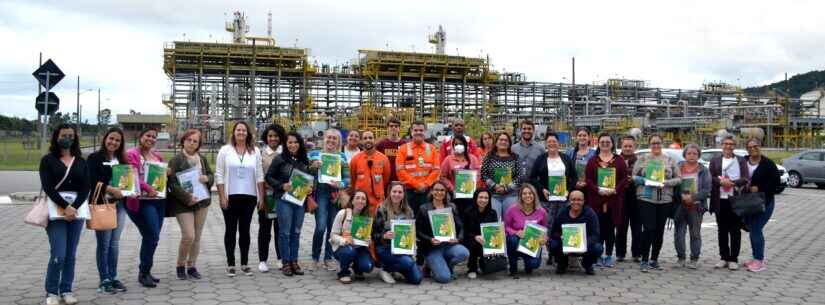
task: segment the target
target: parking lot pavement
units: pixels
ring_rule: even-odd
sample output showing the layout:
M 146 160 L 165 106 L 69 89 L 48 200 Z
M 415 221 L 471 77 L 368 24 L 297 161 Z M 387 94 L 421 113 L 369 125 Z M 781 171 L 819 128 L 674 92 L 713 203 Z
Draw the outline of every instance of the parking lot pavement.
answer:
M 384 284 L 373 271 L 365 281 L 345 286 L 337 282 L 334 271 L 309 271 L 305 276 L 286 277 L 277 272 L 230 278 L 224 275 L 223 219 L 217 205 L 212 205 L 202 240 L 202 250 L 198 265 L 205 278 L 197 281 L 175 280 L 174 270 L 180 231 L 174 218 L 166 218 L 156 255 L 154 273 L 161 281 L 157 289 L 143 289 L 136 281 L 140 235 L 128 219 L 120 245 L 120 276 L 129 289 L 125 294 L 105 295 L 96 293 L 98 278 L 95 263 L 95 239 L 93 231 L 84 231 L 78 251 L 75 290 L 83 304 L 111 304 L 126 305 L 159 304 L 235 305 L 252 304 L 575 304 L 811 304 L 825 304 L 825 237 L 825 227 L 821 224 L 825 215 L 825 191 L 813 189 L 789 189 L 777 198 L 776 211 L 765 232 L 767 237 L 767 270 L 757 274 L 744 271 L 713 270 L 712 265 L 718 260 L 716 232 L 712 216 L 706 215 L 703 230 L 703 247 L 700 270 L 676 268 L 672 231 L 667 231 L 661 259 L 665 270 L 641 274 L 634 263 L 619 263 L 616 269 L 598 269 L 596 276 L 586 276 L 578 271 L 559 276 L 552 273 L 552 267 L 544 266 L 532 275 L 513 280 L 504 273 L 469 281 L 464 265 L 457 268 L 458 281 L 443 285 L 426 278 L 420 286 Z M 0 304 L 41 304 L 44 300 L 44 278 L 49 248 L 44 230 L 22 224 L 28 205 L 0 206 L 0 258 Z M 300 258 L 307 269 L 314 221 L 308 214 L 303 229 Z M 257 221 L 253 220 L 250 265 L 257 266 Z M 750 245 L 747 233 L 743 233 L 741 262 L 750 257 Z

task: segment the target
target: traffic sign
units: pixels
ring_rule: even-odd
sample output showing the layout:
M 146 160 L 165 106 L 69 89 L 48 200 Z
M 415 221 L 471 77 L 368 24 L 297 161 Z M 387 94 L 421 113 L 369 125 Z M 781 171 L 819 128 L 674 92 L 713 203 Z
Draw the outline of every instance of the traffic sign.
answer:
M 32 74 L 38 81 L 40 85 L 47 89 L 51 89 L 65 77 L 65 75 L 55 63 L 50 59 L 49 59 L 36 70 Z
M 57 95 L 52 92 L 48 92 L 48 116 L 54 113 L 58 110 L 59 106 L 59 99 Z M 46 97 L 46 92 L 42 92 L 36 99 L 36 103 L 35 107 L 40 115 L 44 115 L 44 109 Z

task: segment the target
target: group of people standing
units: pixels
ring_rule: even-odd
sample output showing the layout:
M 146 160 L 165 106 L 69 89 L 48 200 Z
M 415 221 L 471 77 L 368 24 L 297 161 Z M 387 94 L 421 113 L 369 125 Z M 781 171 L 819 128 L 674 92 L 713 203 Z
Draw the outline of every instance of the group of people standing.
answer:
M 204 137 L 198 130 L 187 130 L 180 138 L 181 151 L 167 162 L 168 188 L 159 190 L 144 182 L 146 162 L 165 162 L 155 148 L 158 130 L 149 128 L 138 133 L 138 145 L 126 151 L 124 133 L 116 127 L 106 131 L 99 150 L 82 159 L 76 128 L 65 124 L 54 129 L 49 152 L 40 162 L 40 180 L 47 198 L 65 210 L 65 219 L 51 220 L 46 228 L 51 249 L 46 280 L 47 304 L 76 304 L 72 289 L 76 250 L 83 225 L 76 212 L 99 183 L 106 194 L 91 205 L 106 202 L 117 204 L 117 228 L 96 232 L 100 293 L 127 291 L 117 274 L 119 242 L 127 214 L 141 234 L 138 282 L 145 287 L 155 287 L 160 281 L 151 273 L 164 217 L 175 217 L 182 230 L 175 275 L 181 280 L 202 278 L 196 266 L 201 237 L 212 197 L 197 198 L 177 180 L 177 174 L 195 169 L 200 173 L 197 181 L 210 190 L 214 184 L 225 224 L 226 275 L 254 275 L 249 263 L 252 215 L 258 210 L 258 271 L 269 272 L 269 242 L 275 237 L 275 267 L 288 277 L 305 274 L 298 262 L 301 229 L 307 211 L 315 217 L 310 269 L 338 270 L 339 282 L 352 283 L 378 267 L 380 279 L 393 284 L 398 274 L 409 284 L 419 284 L 425 276 L 444 284 L 456 278 L 454 266 L 467 260 L 468 278 L 475 278 L 495 261 L 483 254 L 480 223 L 503 222 L 505 233 L 507 269 L 512 277 L 518 277 L 518 259 L 522 260 L 526 275 L 541 266 L 543 248 L 547 250 L 547 264 L 555 264 L 557 274 L 568 272 L 569 256 L 579 256 L 584 273 L 595 274 L 594 265 L 609 268 L 627 259 L 627 234 L 631 233 L 630 255 L 644 273 L 661 268 L 659 260 L 667 218 L 675 219 L 675 246 L 679 266 L 697 268 L 701 250 L 701 223 L 705 211 L 715 213 L 719 231 L 720 262 L 714 267 L 737 270 L 742 227 L 749 231 L 754 257 L 743 265 L 752 272 L 765 270 L 763 229 L 774 209 L 774 192 L 779 179 L 775 164 L 760 153 L 760 140 L 747 140 L 748 157 L 734 156 L 735 137 L 726 137 L 722 143 L 722 155 L 711 160 L 709 169 L 698 162 L 702 149 L 689 143 L 683 151 L 684 161 L 677 162 L 662 151 L 663 138 L 654 134 L 648 138 L 650 153 L 636 156 L 636 138 L 627 136 L 617 140 L 608 134 L 600 134 L 593 149 L 588 129 L 577 130 L 574 147 L 562 152 L 560 135 L 548 130 L 541 144 L 534 142 L 534 125 L 530 120 L 521 121 L 519 138 L 515 143 L 510 133 L 484 133 L 478 143 L 464 133 L 464 121 L 453 121 L 453 134 L 438 147 L 425 141 L 426 124 L 413 121 L 407 142 L 400 137 L 400 121 L 390 118 L 387 123 L 388 137 L 376 143 L 375 130 L 349 131 L 345 142 L 339 129 L 326 129 L 320 149 L 309 151 L 301 135 L 273 123 L 260 134 L 265 146 L 256 145 L 249 125 L 241 120 L 233 126 L 229 142 L 218 151 L 214 170 L 199 151 Z M 390 243 L 394 236 L 390 223 L 402 220 L 415 222 L 416 255 L 392 253 Z M 742 218 L 733 212 L 732 199 L 745 192 L 765 192 L 765 212 Z M 562 251 L 562 225 L 583 224 L 586 228 L 586 251 L 575 255 Z M 110 182 L 113 164 L 129 164 L 137 171 L 138 192 L 128 196 Z M 429 212 L 448 209 L 453 213 L 455 239 L 436 239 L 432 231 Z M 291 177 L 296 170 L 312 175 L 311 194 L 302 205 L 283 199 L 292 189 Z M 516 251 L 528 225 L 546 227 L 537 256 Z M 364 216 L 373 219 L 370 246 L 355 245 L 351 228 L 352 219 Z M 471 198 L 455 198 L 457 171 L 477 171 L 476 189 Z M 321 181 L 322 155 L 333 154 L 343 160 L 340 181 Z M 605 185 L 600 180 L 605 169 L 614 174 L 612 183 Z M 59 192 L 77 192 L 73 202 L 67 202 Z M 551 189 L 550 178 L 561 177 L 561 187 Z M 685 235 L 689 232 L 690 256 L 686 256 Z M 651 177 L 651 167 L 664 177 Z M 240 250 L 240 263 L 236 262 L 236 244 Z M 682 181 L 695 181 L 691 189 Z

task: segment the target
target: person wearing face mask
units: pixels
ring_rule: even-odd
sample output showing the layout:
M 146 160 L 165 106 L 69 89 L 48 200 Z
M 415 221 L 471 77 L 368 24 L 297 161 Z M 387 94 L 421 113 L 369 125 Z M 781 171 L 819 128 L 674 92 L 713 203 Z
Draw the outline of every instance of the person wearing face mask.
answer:
M 524 120 L 521 124 L 521 136 L 519 141 L 511 146 L 511 151 L 518 156 L 521 171 L 522 171 L 520 175 L 526 177 L 532 173 L 532 169 L 540 155 L 545 154 L 545 149 L 541 144 L 533 143 L 533 139 L 535 127 L 533 122 L 529 120 Z
M 455 188 L 455 178 L 457 170 L 480 170 L 480 161 L 475 155 L 471 154 L 467 151 L 467 142 L 464 138 L 460 137 L 452 140 L 453 147 L 452 152 L 454 153 L 444 158 L 441 164 L 441 176 L 440 181 L 445 184 L 450 192 L 454 194 Z M 453 202 L 458 208 L 461 211 L 465 210 L 473 201 L 469 198 L 464 198 L 460 199 L 455 199 Z M 478 181 L 475 182 L 478 187 L 480 180 L 480 175 L 477 175 Z
M 140 252 L 140 260 L 138 281 L 143 287 L 153 288 L 161 281 L 151 274 L 151 270 L 164 219 L 166 206 L 166 200 L 159 197 L 160 192 L 166 192 L 165 189 L 157 190 L 144 181 L 145 171 L 144 165 L 148 162 L 163 162 L 163 158 L 154 148 L 157 140 L 158 130 L 152 126 L 141 132 L 138 137 L 140 145 L 127 151 L 127 160 L 135 169 L 138 173 L 140 196 L 136 198 L 127 198 L 127 214 L 138 229 L 142 237 Z
M 427 201 L 427 195 L 429 190 L 435 183 L 439 181 L 440 171 L 440 158 L 435 146 L 426 142 L 425 141 L 426 124 L 422 121 L 417 121 L 412 123 L 411 129 L 412 133 L 412 141 L 400 146 L 398 152 L 396 159 L 396 166 L 398 178 L 407 188 L 406 195 L 408 202 L 415 211 Z
M 59 207 L 63 208 L 65 217 L 61 219 L 50 220 L 45 230 L 47 234 L 50 248 L 50 257 L 48 263 L 45 282 L 45 289 L 47 294 L 46 305 L 58 305 L 62 300 L 66 304 L 76 304 L 78 301 L 73 292 L 73 284 L 77 249 L 85 220 L 77 218 L 77 211 L 89 196 L 90 180 L 86 161 L 82 157 L 78 141 L 79 136 L 74 126 L 67 124 L 62 124 L 53 130 L 48 153 L 42 157 L 39 168 L 40 183 L 46 196 Z M 74 198 L 70 199 L 69 193 L 75 194 Z
M 370 215 L 374 215 L 378 208 L 384 200 L 385 196 L 384 190 L 390 181 L 391 170 L 389 160 L 386 156 L 376 150 L 374 145 L 375 140 L 373 131 L 363 131 L 361 140 L 364 150 L 355 155 L 350 162 L 350 172 L 352 173 L 350 193 L 357 191 L 364 191 L 368 196 L 368 206 Z
M 453 154 L 453 150 L 455 146 L 452 139 L 459 138 L 463 138 L 465 143 L 464 146 L 465 150 L 470 154 L 476 156 L 478 159 L 481 155 L 481 151 L 475 141 L 469 136 L 464 134 L 465 122 L 462 118 L 454 118 L 452 125 L 452 135 L 444 140 L 440 146 L 439 153 L 440 151 L 440 160 L 445 160 L 449 156 Z
M 468 273 L 467 275 L 469 279 L 475 279 L 480 267 L 484 270 L 483 259 L 483 244 L 484 240 L 481 233 L 480 224 L 485 223 L 498 222 L 498 216 L 495 211 L 490 206 L 490 201 L 492 194 L 488 189 L 478 189 L 473 196 L 473 204 L 467 207 L 463 212 L 464 233 L 462 237 L 462 244 L 469 250 Z
M 558 218 L 550 230 L 550 247 L 557 263 L 556 270 L 557 275 L 567 273 L 568 263 L 569 256 L 583 256 L 582 265 L 587 275 L 594 275 L 595 271 L 593 265 L 602 253 L 603 247 L 600 241 L 600 230 L 598 217 L 591 207 L 585 205 L 584 193 L 578 190 L 575 190 L 569 193 L 569 199 L 570 205 L 562 209 L 558 215 Z M 562 224 L 585 224 L 586 238 L 587 243 L 586 252 L 582 254 L 569 254 L 563 253 L 562 232 Z
M 395 237 L 391 226 L 393 220 L 414 220 L 414 213 L 407 203 L 405 197 L 403 184 L 397 181 L 390 183 L 389 190 L 389 195 L 378 209 L 373 225 L 372 234 L 372 238 L 375 244 L 377 255 L 383 268 L 378 274 L 384 282 L 390 284 L 396 283 L 391 273 L 401 273 L 409 284 L 417 285 L 421 283 L 422 279 L 421 271 L 416 264 L 414 256 L 408 255 L 392 254 L 391 245 L 391 240 Z

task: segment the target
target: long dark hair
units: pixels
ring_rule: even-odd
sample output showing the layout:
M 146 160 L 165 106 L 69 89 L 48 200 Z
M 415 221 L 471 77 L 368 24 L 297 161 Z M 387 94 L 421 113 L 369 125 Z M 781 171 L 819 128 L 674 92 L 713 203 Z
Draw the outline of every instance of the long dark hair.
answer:
M 468 152 L 470 148 L 468 144 L 466 139 L 462 136 L 458 136 L 458 137 L 454 136 L 451 143 L 453 147 L 453 150 L 456 144 L 462 144 L 465 148 L 464 152 L 463 153 L 465 159 L 467 160 L 468 164 L 470 163 L 470 159 L 469 152 Z M 461 143 L 456 143 L 456 141 L 460 142 Z
M 282 153 L 284 156 L 288 156 L 296 159 L 301 162 L 305 164 L 309 163 L 307 152 L 304 141 L 301 135 L 295 131 L 291 131 L 286 136 L 287 140 L 283 144 L 284 148 Z M 298 151 L 293 155 L 287 147 L 287 141 L 290 136 L 295 138 L 299 145 Z
M 104 134 L 98 153 L 104 156 L 108 156 L 108 152 L 106 148 L 106 139 L 113 133 L 118 133 L 121 137 L 121 142 L 119 147 L 114 151 L 113 155 L 118 161 L 121 164 L 125 164 L 126 162 L 124 151 L 125 151 L 125 137 L 123 132 L 120 128 L 116 127 L 112 127 Z
M 253 154 L 255 146 L 253 145 L 253 141 L 254 135 L 250 132 L 252 132 L 248 124 L 244 121 L 237 121 L 233 127 L 231 136 L 231 140 L 230 144 L 234 147 L 237 142 L 235 136 L 235 131 L 239 125 L 243 125 L 247 131 L 247 136 L 245 140 L 246 150 L 248 154 Z
M 279 146 L 284 146 L 286 142 L 287 137 L 285 128 L 278 124 L 270 124 L 266 128 L 261 135 L 260 139 L 266 142 L 270 131 L 275 132 L 275 133 L 279 140 Z
M 49 153 L 50 153 L 59 158 L 61 155 L 61 149 L 58 143 L 58 139 L 60 131 L 66 129 L 72 129 L 74 136 L 74 140 L 72 145 L 69 150 L 70 150 L 70 154 L 74 157 L 83 157 L 80 148 L 80 138 L 75 125 L 64 123 L 62 123 L 55 128 L 52 133 L 49 149 Z
M 490 210 L 492 209 L 491 205 L 492 201 L 492 193 L 489 189 L 485 188 L 479 188 L 474 192 L 472 200 L 473 204 L 473 208 L 478 209 L 478 203 L 477 205 L 479 195 L 482 193 L 487 193 L 489 202 L 485 208 L 486 210 Z

